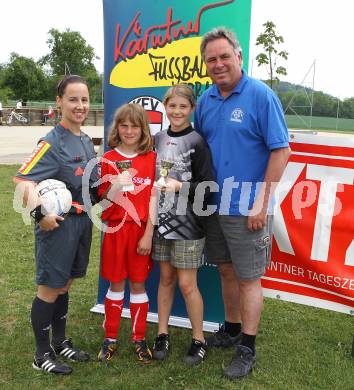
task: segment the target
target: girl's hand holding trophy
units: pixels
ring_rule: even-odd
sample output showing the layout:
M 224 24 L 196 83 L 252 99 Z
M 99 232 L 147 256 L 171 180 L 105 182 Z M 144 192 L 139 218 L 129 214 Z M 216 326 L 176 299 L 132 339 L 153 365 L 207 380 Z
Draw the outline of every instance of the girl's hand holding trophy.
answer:
M 160 177 L 155 183 L 155 187 L 159 187 L 157 188 L 161 190 L 161 192 L 179 192 L 179 191 L 181 187 L 182 183 L 174 179 L 168 177 L 169 172 L 172 168 L 174 166 L 174 162 L 169 161 L 165 160 L 161 160 Z
M 133 183 L 132 178 L 128 171 L 128 170 L 131 166 L 132 162 L 131 160 L 123 160 L 119 161 L 116 161 L 117 168 L 119 169 L 121 173 L 120 173 L 112 183 L 112 187 L 114 186 L 121 191 L 127 192 L 134 191 L 135 188 Z

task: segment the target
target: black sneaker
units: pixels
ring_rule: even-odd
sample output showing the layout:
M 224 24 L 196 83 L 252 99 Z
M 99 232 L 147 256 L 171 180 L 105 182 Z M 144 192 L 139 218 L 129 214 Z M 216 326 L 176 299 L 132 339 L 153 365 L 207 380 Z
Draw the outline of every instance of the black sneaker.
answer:
M 184 359 L 185 362 L 189 364 L 194 365 L 201 363 L 205 358 L 207 354 L 207 344 L 195 339 L 192 339 L 191 347 L 190 348 L 187 354 Z
M 60 355 L 65 358 L 66 358 L 71 361 L 80 362 L 85 362 L 89 360 L 89 354 L 85 352 L 75 348 L 73 346 L 71 339 L 67 339 L 62 342 L 59 346 L 56 346 L 52 345 L 52 348 L 56 355 Z
M 164 360 L 167 356 L 169 352 L 170 348 L 169 334 L 161 333 L 163 334 L 158 335 L 155 340 L 153 346 L 153 358 L 157 360 Z
M 237 345 L 241 340 L 242 336 L 242 332 L 241 332 L 235 336 L 231 336 L 230 334 L 225 331 L 225 328 L 223 324 L 222 326 L 220 326 L 218 331 L 217 331 L 212 335 L 206 338 L 206 340 L 208 347 L 225 348 L 231 347 Z
M 152 358 L 152 354 L 146 342 L 146 340 L 137 340 L 139 341 L 135 341 L 135 351 L 137 355 L 139 361 L 145 364 L 147 364 L 151 362 Z
M 117 348 L 117 342 L 108 339 L 104 339 L 102 346 L 99 352 L 97 357 L 98 361 L 108 363 L 112 358 Z
M 46 353 L 40 358 L 34 357 L 34 362 L 33 360 L 32 367 L 36 370 L 41 370 L 49 373 L 67 375 L 71 373 L 73 371 L 72 368 L 64 363 L 57 361 L 54 352 L 51 351 Z
M 256 361 L 256 355 L 251 349 L 247 347 L 242 345 L 238 345 L 236 349 L 236 354 L 229 365 L 229 366 L 225 367 L 224 372 L 227 377 L 231 379 L 236 379 L 244 377 L 248 375 L 252 370 L 255 365 Z

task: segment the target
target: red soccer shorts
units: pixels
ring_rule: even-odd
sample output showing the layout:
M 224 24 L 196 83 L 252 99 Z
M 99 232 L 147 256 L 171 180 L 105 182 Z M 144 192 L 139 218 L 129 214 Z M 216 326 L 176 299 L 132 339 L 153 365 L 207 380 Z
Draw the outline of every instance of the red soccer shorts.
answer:
M 145 231 L 146 224 L 143 221 L 140 228 L 135 222 L 125 222 L 120 229 L 113 233 L 105 233 L 103 239 L 101 254 L 101 276 L 111 282 L 119 282 L 128 278 L 132 282 L 142 283 L 146 280 L 153 264 L 152 260 L 150 255 L 139 255 L 137 252 L 138 243 Z M 109 228 L 119 225 L 120 221 L 113 221 L 108 224 Z

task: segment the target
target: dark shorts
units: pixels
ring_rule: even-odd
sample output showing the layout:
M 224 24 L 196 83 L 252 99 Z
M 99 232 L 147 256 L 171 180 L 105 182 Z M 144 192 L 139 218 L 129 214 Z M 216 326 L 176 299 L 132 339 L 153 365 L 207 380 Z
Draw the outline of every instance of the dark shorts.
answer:
M 66 216 L 64 221 L 60 222 L 60 226 L 56 229 L 52 231 L 41 231 L 38 224 L 35 226 L 35 243 L 36 265 L 36 284 L 43 285 L 53 288 L 63 288 L 71 278 L 79 278 L 85 276 L 88 264 L 92 237 L 92 223 L 87 214 L 79 215 L 72 215 L 70 214 Z
M 272 226 L 273 220 L 272 216 L 268 216 L 267 224 L 263 229 L 253 232 L 249 231 L 247 227 L 247 217 L 243 216 L 227 216 L 214 214 L 208 217 L 205 217 L 204 222 L 206 233 L 206 262 L 211 264 L 232 263 L 237 274 L 240 279 L 247 280 L 257 279 L 264 275 L 266 267 L 270 259 L 272 231 Z

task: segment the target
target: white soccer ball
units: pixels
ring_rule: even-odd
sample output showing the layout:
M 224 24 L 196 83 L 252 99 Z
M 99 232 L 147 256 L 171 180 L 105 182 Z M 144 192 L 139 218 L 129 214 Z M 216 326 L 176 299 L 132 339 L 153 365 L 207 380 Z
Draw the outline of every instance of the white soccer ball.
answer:
M 70 209 L 72 204 L 72 197 L 71 192 L 67 189 L 66 184 L 58 180 L 52 179 L 48 179 L 41 182 L 36 186 L 36 190 L 38 194 L 41 199 L 41 203 L 44 209 L 46 215 L 55 215 L 62 216 L 67 213 Z

